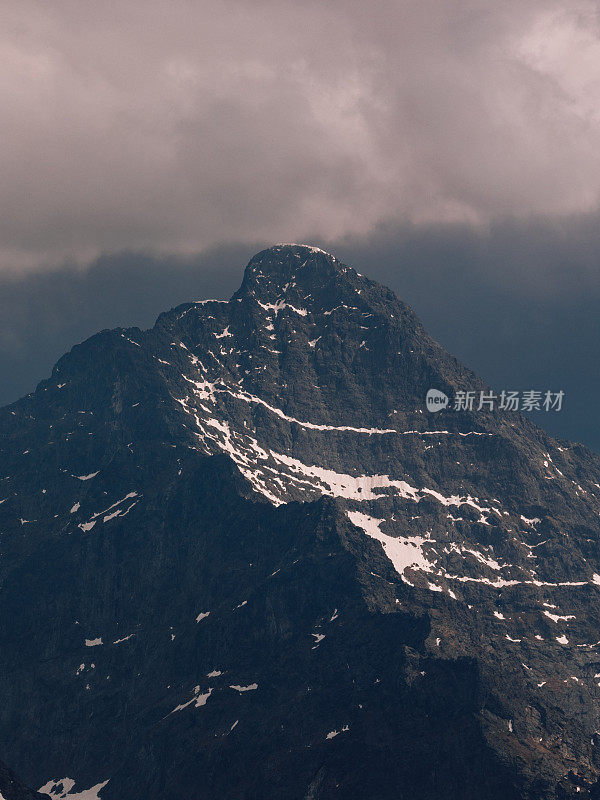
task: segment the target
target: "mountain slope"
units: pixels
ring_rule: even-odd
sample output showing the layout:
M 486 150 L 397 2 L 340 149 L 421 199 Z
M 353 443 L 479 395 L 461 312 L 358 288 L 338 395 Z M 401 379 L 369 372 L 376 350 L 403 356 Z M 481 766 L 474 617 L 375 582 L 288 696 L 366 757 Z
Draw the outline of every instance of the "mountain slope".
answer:
M 248 264 L 241 287 L 229 302 L 191 302 L 160 316 L 153 330 L 107 330 L 71 350 L 32 394 L 0 411 L 0 678 L 5 702 L 0 710 L 0 754 L 31 785 L 54 789 L 54 796 L 76 797 L 87 789 L 104 800 L 200 798 L 546 798 L 595 796 L 599 773 L 600 461 L 582 446 L 556 442 L 516 413 L 424 411 L 426 390 L 484 389 L 484 384 L 429 338 L 412 312 L 390 292 L 315 248 L 283 244 L 258 254 Z
M 0 796 L 1 800 L 43 800 L 46 796 L 30 790 L 22 785 L 19 780 L 12 771 L 7 768 L 4 764 L 0 763 Z

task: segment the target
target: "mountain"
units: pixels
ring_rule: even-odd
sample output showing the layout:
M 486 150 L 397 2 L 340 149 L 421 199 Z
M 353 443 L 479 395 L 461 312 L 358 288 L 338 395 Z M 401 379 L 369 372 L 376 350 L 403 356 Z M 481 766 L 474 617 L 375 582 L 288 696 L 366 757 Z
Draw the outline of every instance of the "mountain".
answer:
M 161 315 L 153 328 L 104 331 L 71 349 L 33 393 L 0 411 L 0 756 L 25 782 L 54 797 L 93 800 L 354 800 L 545 800 L 600 797 L 600 458 L 579 445 L 556 441 L 516 412 L 425 410 L 426 392 L 487 389 L 484 383 L 430 338 L 411 310 L 392 293 L 317 248 L 282 244 L 255 255 L 231 301 L 192 301 Z

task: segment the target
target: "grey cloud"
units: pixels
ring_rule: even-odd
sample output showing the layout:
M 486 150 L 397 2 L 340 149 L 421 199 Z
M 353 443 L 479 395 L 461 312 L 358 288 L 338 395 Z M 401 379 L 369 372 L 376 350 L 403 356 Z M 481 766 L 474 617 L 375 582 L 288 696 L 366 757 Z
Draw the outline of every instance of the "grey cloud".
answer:
M 10 271 L 54 265 L 62 260 L 92 261 L 99 254 L 129 249 L 188 255 L 224 241 L 281 241 L 369 234 L 385 219 L 404 219 L 412 223 L 465 222 L 484 226 L 499 216 L 590 212 L 596 207 L 600 185 L 600 118 L 593 101 L 600 78 L 600 54 L 595 3 L 590 0 L 553 1 L 396 0 L 307 2 L 259 0 L 255 3 L 140 0 L 107 4 L 68 0 L 55 5 L 23 0 L 5 3 L 0 45 L 3 64 L 0 80 L 2 110 L 0 269 Z

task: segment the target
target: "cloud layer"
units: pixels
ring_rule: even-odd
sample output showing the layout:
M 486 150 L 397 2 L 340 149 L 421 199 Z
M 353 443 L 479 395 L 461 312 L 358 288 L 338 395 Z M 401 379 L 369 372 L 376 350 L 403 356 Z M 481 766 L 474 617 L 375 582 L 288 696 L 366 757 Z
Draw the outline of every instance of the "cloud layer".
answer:
M 600 186 L 600 46 L 596 3 L 589 0 L 476 0 L 275 1 L 133 0 L 126 2 L 8 0 L 0 36 L 1 172 L 0 271 L 20 271 L 73 259 L 84 263 L 102 253 L 136 248 L 166 253 L 192 253 L 225 241 L 280 241 L 367 235 L 383 221 L 402 219 L 410 223 L 469 222 L 479 226 L 499 217 L 588 213 L 597 208 Z

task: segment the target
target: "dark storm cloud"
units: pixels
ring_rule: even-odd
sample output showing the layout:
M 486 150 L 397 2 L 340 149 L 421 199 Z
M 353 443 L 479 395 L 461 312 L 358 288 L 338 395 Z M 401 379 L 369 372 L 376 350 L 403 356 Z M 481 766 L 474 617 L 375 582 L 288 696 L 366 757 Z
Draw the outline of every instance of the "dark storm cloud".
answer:
M 100 253 L 145 249 L 166 253 L 194 253 L 224 241 L 279 241 L 367 234 L 384 218 L 405 218 L 412 222 L 470 221 L 479 225 L 510 212 L 517 215 L 588 212 L 597 206 L 600 183 L 599 113 L 600 55 L 595 1 L 589 0 L 403 0 L 364 0 L 223 2 L 142 0 L 123 2 L 11 0 L 4 4 L 0 35 L 1 171 L 0 271 L 57 265 L 64 257 L 90 262 Z
M 505 222 L 476 233 L 467 225 L 383 225 L 369 237 L 318 242 L 367 275 L 389 285 L 415 309 L 430 332 L 446 348 L 487 379 L 495 389 L 562 389 L 566 392 L 565 409 L 559 414 L 542 414 L 536 419 L 557 436 L 584 442 L 600 451 L 598 346 L 600 342 L 600 220 L 575 218 L 549 222 Z M 0 405 L 33 389 L 36 382 L 49 374 L 52 364 L 75 343 L 105 327 L 137 325 L 148 328 L 160 312 L 181 302 L 209 297 L 228 298 L 241 282 L 242 270 L 252 254 L 267 243 L 225 245 L 193 258 L 163 258 L 127 253 L 99 259 L 87 270 L 75 267 L 17 278 L 0 278 Z M 521 275 L 521 269 L 543 277 L 536 283 Z

